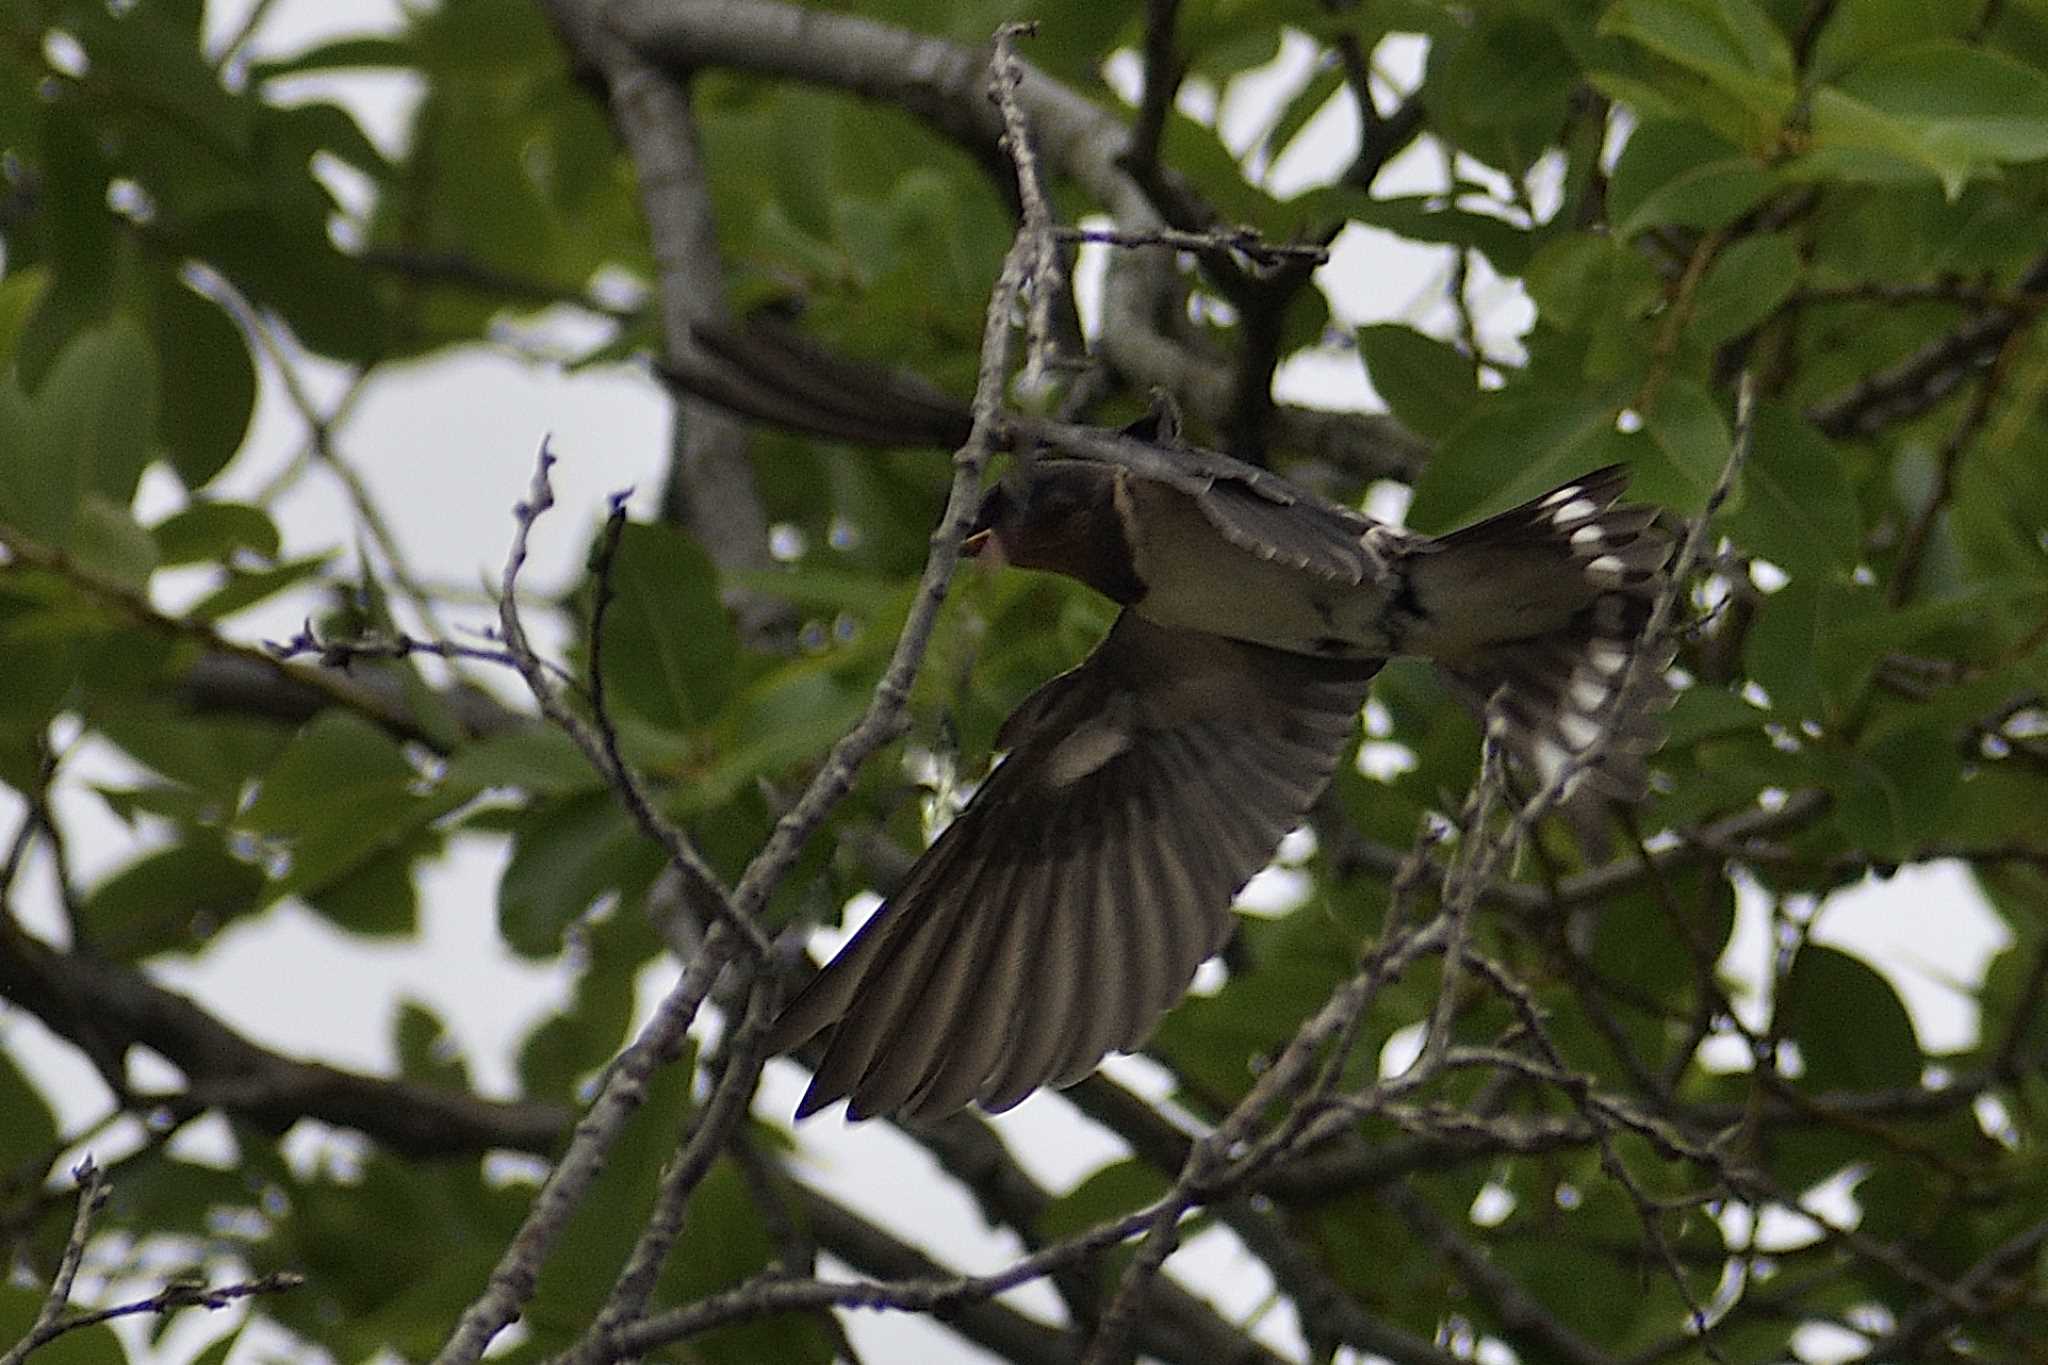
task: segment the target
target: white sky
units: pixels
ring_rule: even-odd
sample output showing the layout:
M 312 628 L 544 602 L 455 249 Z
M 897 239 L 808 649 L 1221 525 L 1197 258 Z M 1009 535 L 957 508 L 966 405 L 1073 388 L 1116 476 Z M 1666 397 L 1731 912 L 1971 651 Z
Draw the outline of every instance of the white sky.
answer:
M 569 583 L 610 491 L 638 484 L 637 511 L 648 513 L 665 458 L 666 399 L 652 382 L 626 370 L 569 377 L 503 352 L 484 348 L 386 370 L 341 435 L 342 450 L 374 492 L 426 581 L 494 582 L 540 439 L 547 434 L 563 458 L 555 473 L 559 506 L 536 531 L 531 584 Z M 166 958 L 151 970 L 267 1045 L 342 1066 L 390 1067 L 389 1025 L 401 1000 L 425 1001 L 448 1023 L 486 1093 L 511 1092 L 511 1045 L 568 994 L 566 974 L 513 960 L 494 935 L 494 901 L 503 848 L 473 837 L 461 841 L 422 877 L 423 943 L 373 944 L 345 937 L 297 907 L 231 927 L 202 959 Z M 1954 866 L 1910 870 L 1827 902 L 1817 939 L 1849 948 L 1884 971 L 1905 997 L 1929 1049 L 1960 1047 L 1975 1035 L 1972 989 L 2005 933 Z M 990 1236 L 972 1204 L 932 1171 L 922 1152 L 882 1125 L 846 1126 L 834 1110 L 798 1130 L 809 1171 L 822 1187 L 892 1228 L 915 1228 L 933 1254 L 966 1271 L 995 1270 L 1019 1252 L 1013 1238 Z M 1355 226 L 1340 236 L 1329 268 L 1341 324 L 1392 319 L 1444 329 L 1446 255 Z M 1066 1190 L 1121 1149 L 1053 1094 L 1040 1094 L 995 1122 L 1026 1167 L 1055 1190 Z M 137 844 L 83 785 L 121 769 L 102 751 L 79 762 L 59 800 L 83 883 L 133 859 Z M 1271 1288 L 1261 1268 L 1221 1232 L 1198 1236 L 1172 1260 L 1172 1270 L 1234 1318 L 1253 1314 Z M 16 1011 L 0 1012 L 0 1040 L 56 1085 L 64 1122 L 74 1130 L 104 1114 L 108 1096 L 90 1070 Z M 272 55 L 395 21 L 398 6 L 378 0 L 282 0 L 264 28 Z M 983 1358 L 953 1336 L 908 1315 L 853 1314 L 849 1331 L 869 1359 L 943 1362 Z M 298 420 L 267 375 L 254 431 L 220 491 L 247 495 L 277 468 L 303 437 Z M 315 476 L 277 510 L 290 554 L 354 544 L 354 534 L 332 482 Z M 1290 363 L 1280 381 L 1286 397 L 1344 407 L 1376 406 L 1354 355 L 1338 350 Z M 363 77 L 301 84 L 345 99 L 386 147 L 399 147 L 411 95 L 404 80 Z M 1312 152 L 1283 163 L 1275 179 L 1288 190 L 1349 159 L 1358 131 L 1347 101 L 1337 100 L 1315 121 Z M 1487 274 L 1481 262 L 1472 288 L 1494 354 L 1512 354 L 1529 312 L 1518 286 Z M 1723 968 L 1737 981 L 1761 980 L 1770 950 L 1762 905 L 1747 894 Z M 1384 173 L 1390 193 L 1442 187 L 1441 154 L 1418 145 Z M 797 1067 L 772 1063 L 761 1091 L 761 1113 L 786 1120 L 804 1084 Z M 288 637 L 301 611 L 287 604 L 233 622 L 245 638 Z M 1239 134 L 1271 96 L 1244 81 L 1224 106 L 1225 135 Z M 1421 44 L 1393 42 L 1378 59 L 1405 86 L 1420 68 Z M 56 932 L 45 866 L 29 869 L 38 930 Z M 1282 1309 L 1261 1319 L 1260 1336 L 1299 1349 L 1292 1316 Z M 1125 1058 L 1111 1068 L 1152 1094 L 1164 1089 L 1153 1067 Z M 240 1 L 209 6 L 210 33 L 234 30 L 249 6 Z M 674 977 L 664 961 L 642 978 L 643 1011 Z M 157 511 L 174 504 L 172 481 L 158 474 L 144 496 Z M 161 1359 L 181 1360 L 206 1333 L 178 1332 Z M 1011 1300 L 1050 1314 L 1051 1291 L 1032 1285 Z M 10 828 L 20 809 L 11 794 L 0 796 L 0 818 Z M 1290 47 L 1280 66 L 1298 69 L 1306 44 Z M 482 609 L 452 619 L 484 623 Z

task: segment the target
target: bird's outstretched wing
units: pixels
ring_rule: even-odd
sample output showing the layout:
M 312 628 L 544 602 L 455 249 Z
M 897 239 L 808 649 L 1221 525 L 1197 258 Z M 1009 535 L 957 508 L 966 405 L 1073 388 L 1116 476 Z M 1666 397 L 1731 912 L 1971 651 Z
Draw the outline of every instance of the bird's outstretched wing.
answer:
M 770 1043 L 780 1050 L 838 1024 L 797 1116 L 850 1096 L 849 1116 L 939 1117 L 975 1100 L 997 1113 L 1041 1087 L 1085 1076 L 1108 1051 L 1139 1046 L 1228 933 L 1230 901 L 1327 785 L 1380 662 L 1315 659 L 1199 633 L 1161 628 L 1127 611 L 1094 654 L 1038 690 L 1007 720 L 998 744 L 1011 748 L 961 814 L 918 861 L 899 890 L 780 1017 Z

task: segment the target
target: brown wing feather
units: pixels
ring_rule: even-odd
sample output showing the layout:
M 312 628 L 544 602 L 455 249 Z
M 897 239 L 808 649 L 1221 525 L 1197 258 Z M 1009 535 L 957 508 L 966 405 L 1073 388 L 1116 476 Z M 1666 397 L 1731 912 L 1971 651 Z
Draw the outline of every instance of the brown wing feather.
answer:
M 791 1047 L 830 1023 L 839 1023 L 798 1115 L 850 1096 L 850 1117 L 889 1113 L 935 1118 L 973 1100 L 1000 1111 L 1040 1086 L 1085 1075 L 1109 1049 L 1140 1045 L 1228 930 L 1230 901 L 1325 787 L 1379 663 L 1315 659 L 1151 624 L 1127 612 L 1095 654 L 1027 699 L 1003 729 L 1012 751 L 914 868 L 902 887 L 777 1021 L 773 1045 Z

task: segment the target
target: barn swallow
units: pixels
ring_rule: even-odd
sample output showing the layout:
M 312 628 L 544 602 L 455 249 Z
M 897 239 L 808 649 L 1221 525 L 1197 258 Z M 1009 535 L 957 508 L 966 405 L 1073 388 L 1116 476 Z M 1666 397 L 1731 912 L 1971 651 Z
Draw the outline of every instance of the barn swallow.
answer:
M 777 1019 L 770 1043 L 780 1051 L 836 1024 L 797 1117 L 848 1097 L 848 1117 L 939 1118 L 972 1102 L 999 1113 L 1041 1087 L 1072 1084 L 1112 1051 L 1137 1049 L 1229 933 L 1232 901 L 1331 781 L 1376 673 L 1393 655 L 1429 658 L 1460 697 L 1499 720 L 1508 754 L 1542 781 L 1606 738 L 1583 780 L 1618 798 L 1640 794 L 1663 700 L 1667 645 L 1639 671 L 1653 680 L 1615 705 L 1673 548 L 1650 506 L 1618 503 L 1629 476 L 1620 466 L 1597 470 L 1504 513 L 1438 538 L 1395 528 L 1220 455 L 1180 451 L 1143 474 L 1123 464 L 1042 456 L 983 500 L 966 552 L 1076 579 L 1123 607 L 1108 636 L 1081 664 L 1038 688 L 1003 723 L 995 745 L 1005 756 L 885 903 Z

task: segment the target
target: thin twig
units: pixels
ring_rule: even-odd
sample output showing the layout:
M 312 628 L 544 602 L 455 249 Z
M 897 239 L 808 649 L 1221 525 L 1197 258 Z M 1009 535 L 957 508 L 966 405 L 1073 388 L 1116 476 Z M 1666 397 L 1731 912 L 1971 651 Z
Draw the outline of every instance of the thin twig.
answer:
M 0 1365 L 18 1365 L 31 1352 L 63 1332 L 81 1324 L 75 1322 L 67 1324 L 64 1317 L 89 1236 L 93 1218 L 104 1203 L 108 1192 L 105 1177 L 89 1154 L 72 1171 L 78 1192 L 73 1222 L 46 1295 L 29 1333 L 0 1359 Z
M 1053 307 L 1064 286 L 1064 274 L 1053 217 L 1033 143 L 1030 123 L 1017 94 L 1025 75 L 1015 51 L 1016 38 L 1036 35 L 1036 23 L 1009 23 L 996 30 L 989 82 L 991 95 L 1000 112 L 1004 129 L 1004 146 L 1015 169 L 1022 216 L 1020 239 L 1028 242 L 1031 265 L 1028 280 L 1029 301 L 1026 358 L 1021 382 L 1029 392 L 1041 387 L 1048 371 L 1058 367 Z
M 514 508 L 515 532 L 501 582 L 500 634 L 514 665 L 548 721 L 563 731 L 610 784 L 642 832 L 662 848 L 668 860 L 703 904 L 712 907 L 737 936 L 739 945 L 758 958 L 767 955 L 770 940 L 749 915 L 739 909 L 711 866 L 705 861 L 686 832 L 658 812 L 639 778 L 618 754 L 616 738 L 570 711 L 552 680 L 550 669 L 530 644 L 517 602 L 518 581 L 527 557 L 531 527 L 555 504 L 550 472 L 557 459 L 543 441 L 527 498 Z
M 1329 247 L 1314 243 L 1270 243 L 1254 228 L 1247 226 L 1192 232 L 1162 226 L 1143 230 L 1063 226 L 1052 229 L 1056 238 L 1063 241 L 1104 244 L 1124 248 L 1162 246 L 1194 252 L 1227 251 L 1236 253 L 1259 265 L 1275 265 L 1289 261 L 1304 261 L 1319 265 L 1329 262 Z

